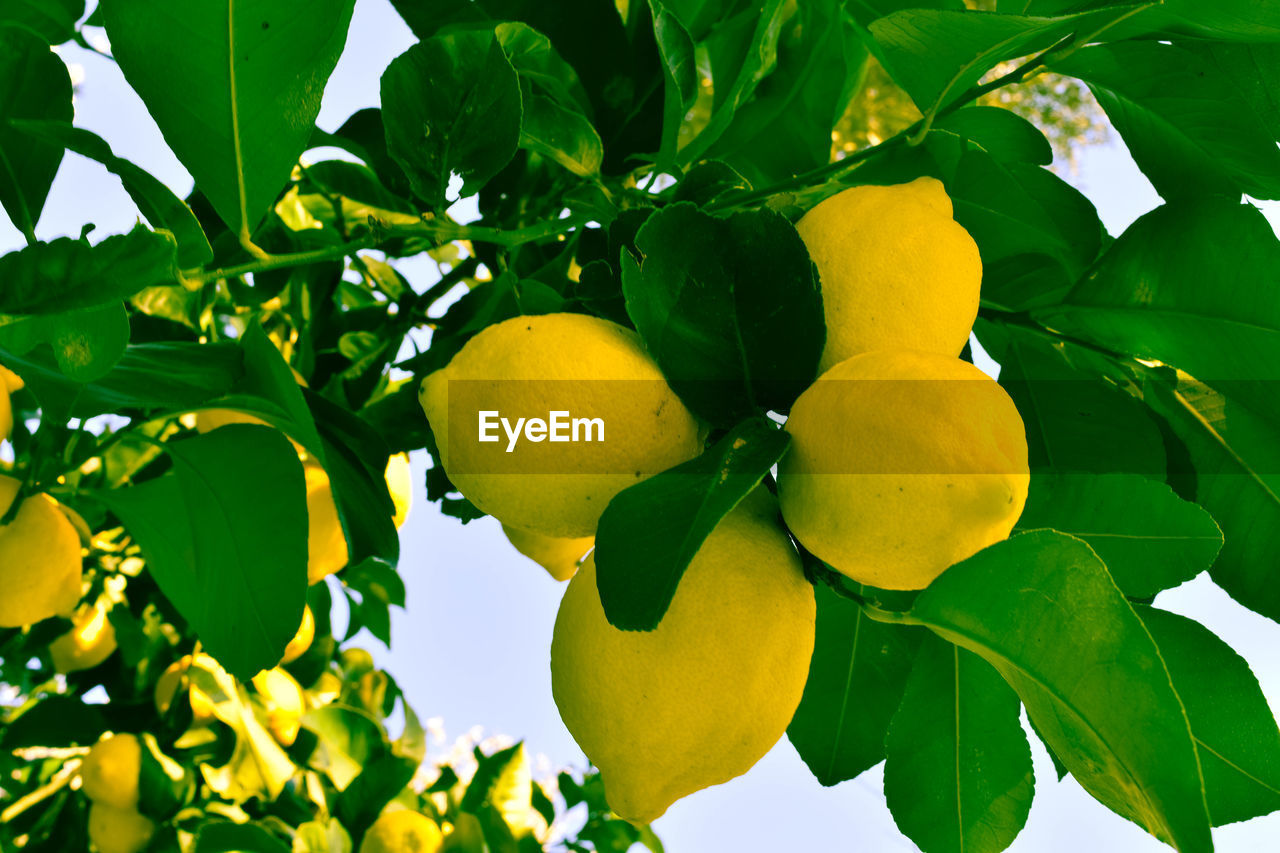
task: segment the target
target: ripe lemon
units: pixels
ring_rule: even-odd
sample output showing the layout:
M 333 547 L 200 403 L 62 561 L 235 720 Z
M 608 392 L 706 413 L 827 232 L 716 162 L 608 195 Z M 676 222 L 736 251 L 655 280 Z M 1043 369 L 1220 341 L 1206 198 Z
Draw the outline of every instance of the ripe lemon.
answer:
M 0 442 L 7 440 L 12 432 L 14 421 L 10 395 L 24 387 L 24 381 L 17 375 L 0 364 Z
M 952 204 L 940 181 L 926 177 L 898 186 L 861 186 L 847 189 L 817 204 L 795 225 L 820 273 L 827 329 L 826 346 L 819 366 L 822 371 L 858 353 L 882 349 L 915 349 L 957 357 L 968 338 L 977 313 L 982 270 L 978 248 L 968 233 L 952 217 Z
M 565 581 L 572 577 L 587 554 L 594 547 L 594 537 L 562 538 L 554 538 L 502 525 L 503 532 L 514 547 L 522 554 L 540 565 L 557 581 Z
M 77 608 L 72 617 L 72 629 L 51 642 L 49 648 L 55 670 L 63 674 L 95 667 L 108 658 L 118 647 L 114 628 L 108 617 L 112 602 L 104 595 L 92 604 L 84 604 Z
M 384 475 L 394 507 L 393 520 L 397 529 L 401 528 L 406 521 L 412 503 L 413 485 L 409 456 L 404 453 L 390 455 Z
M 142 747 L 137 737 L 131 734 L 116 734 L 106 736 L 92 747 L 82 763 L 80 770 L 83 792 L 90 800 L 113 808 L 130 810 L 136 808 L 139 796 L 139 778 L 141 767 Z
M 794 441 L 779 467 L 778 486 L 783 516 L 797 539 L 814 554 L 853 580 L 886 589 L 920 589 L 951 565 L 1008 536 L 1023 509 L 1030 481 L 1024 426 L 1014 403 L 997 383 L 968 362 L 931 353 L 887 351 L 858 355 L 825 372 L 796 402 L 786 426 Z
M 293 662 L 303 655 L 309 648 L 314 639 L 315 631 L 314 615 L 307 604 L 298 630 L 288 644 L 280 661 L 281 665 Z
M 348 546 L 340 521 L 328 474 L 321 465 L 311 457 L 304 464 L 309 525 L 308 536 L 308 584 L 314 584 L 345 567 L 349 559 Z
M 157 709 L 162 715 L 167 713 L 180 684 L 193 664 L 211 673 L 227 695 L 233 695 L 235 691 L 235 681 L 215 659 L 203 652 L 195 656 L 187 655 L 169 665 L 158 680 L 154 692 L 154 699 Z M 215 719 L 215 705 L 211 697 L 198 687 L 191 685 L 189 689 L 189 700 L 193 716 L 193 725 L 204 725 Z
M 589 557 L 568 587 L 557 616 L 551 649 L 552 691 L 565 724 L 590 760 L 600 768 L 608 804 L 620 817 L 642 824 L 660 817 L 675 800 L 706 787 L 727 781 L 749 770 L 781 738 L 801 699 L 814 642 L 815 600 L 796 551 L 776 520 L 776 504 L 768 493 L 757 490 L 719 523 L 691 562 L 660 625 L 652 632 L 621 631 L 608 624 L 597 592 L 594 556 Z
M 99 853 L 138 853 L 146 847 L 156 830 L 155 822 L 133 809 L 120 809 L 96 801 L 90 809 L 88 823 L 89 839 Z
M 406 809 L 383 813 L 370 827 L 366 833 L 359 849 L 359 853 L 436 853 L 442 845 L 443 835 L 434 820 L 418 812 Z
M 487 328 L 471 339 L 446 367 L 424 378 L 419 400 L 432 428 L 445 470 L 454 484 L 477 507 L 508 525 L 554 537 L 591 537 L 608 501 L 624 488 L 698 455 L 703 440 L 698 422 L 671 390 L 635 333 L 608 321 L 576 313 L 515 317 Z M 491 410 L 515 425 L 520 417 L 549 421 L 552 411 L 583 421 L 600 419 L 602 430 L 584 424 L 576 441 L 535 440 L 526 433 L 509 453 L 510 442 L 503 428 L 496 426 L 497 441 L 480 442 L 478 415 Z
M 268 728 L 276 739 L 284 746 L 292 745 L 300 731 L 300 719 L 305 711 L 305 698 L 301 687 L 295 679 L 285 671 L 277 667 L 271 670 L 264 670 L 253 677 L 252 682 L 268 715 Z
M 70 615 L 81 595 L 81 543 L 75 528 L 59 510 L 59 504 L 47 495 L 41 494 L 25 498 L 11 523 L 0 527 L 0 590 L 0 627 L 19 627 L 61 614 Z M 9 512 L 22 485 L 18 480 L 0 474 L 0 518 Z

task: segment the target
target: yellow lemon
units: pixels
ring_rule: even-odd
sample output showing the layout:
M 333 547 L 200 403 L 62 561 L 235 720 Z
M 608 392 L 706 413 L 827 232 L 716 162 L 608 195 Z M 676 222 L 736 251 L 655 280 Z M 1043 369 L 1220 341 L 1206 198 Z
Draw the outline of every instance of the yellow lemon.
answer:
M 193 664 L 213 674 L 215 679 L 229 692 L 234 690 L 234 682 L 231 677 L 214 658 L 201 652 L 194 657 L 187 655 L 169 665 L 157 681 L 154 694 L 155 705 L 161 714 L 167 713 L 180 684 Z M 205 725 L 215 718 L 214 703 L 206 693 L 192 684 L 189 689 L 189 700 L 192 710 L 194 726 Z
M 59 510 L 59 504 L 47 495 L 41 494 L 25 498 L 11 523 L 0 527 L 0 588 L 5 592 L 0 597 L 0 627 L 19 627 L 61 614 L 70 614 L 78 602 L 81 592 L 81 548 L 79 536 L 73 526 Z M 21 484 L 18 480 L 0 474 L 0 517 L 8 513 L 17 497 Z
M 927 352 L 871 352 L 850 359 L 823 374 L 796 402 L 786 426 L 793 444 L 779 466 L 778 486 L 782 512 L 794 535 L 807 549 L 839 571 L 858 582 L 889 589 L 921 589 L 951 565 L 1008 536 L 1024 507 L 1029 482 L 1025 428 L 1014 403 L 997 383 L 968 362 Z
M 115 630 L 108 617 L 112 602 L 103 595 L 97 602 L 79 606 L 72 617 L 72 629 L 51 642 L 49 647 L 55 670 L 62 674 L 93 668 L 108 658 L 117 648 Z
M 565 724 L 589 759 L 600 768 L 608 804 L 622 818 L 642 824 L 660 817 L 675 800 L 701 789 L 730 780 L 748 771 L 781 738 L 801 699 L 814 643 L 815 598 L 793 545 L 776 521 L 776 504 L 766 491 L 757 490 L 718 524 L 691 562 L 660 625 L 653 632 L 623 631 L 608 624 L 597 590 L 594 554 L 570 582 L 556 618 L 551 651 L 552 691 Z
M 366 833 L 359 849 L 359 853 L 436 853 L 442 845 L 443 835 L 434 820 L 418 812 L 406 809 L 400 809 L 383 813 L 370 827 Z
M 120 809 L 96 801 L 90 809 L 88 823 L 88 836 L 98 853 L 138 853 L 147 846 L 156 830 L 155 823 L 134 809 Z
M 309 525 L 308 538 L 308 584 L 314 584 L 345 567 L 349 559 L 348 546 L 340 521 L 328 474 L 320 464 L 309 458 L 304 464 Z
M 264 670 L 253 677 L 252 682 L 267 712 L 269 730 L 282 745 L 289 746 L 295 741 L 300 728 L 300 719 L 305 711 L 305 698 L 301 687 L 295 679 L 285 671 L 277 667 L 271 670 Z
M 304 609 L 303 616 L 298 630 L 294 636 L 287 645 L 280 663 L 287 664 L 296 660 L 304 654 L 313 642 L 315 633 L 315 625 L 314 616 L 308 604 Z
M 510 527 L 504 524 L 502 530 L 512 545 L 522 554 L 540 565 L 557 581 L 565 581 L 572 577 L 587 554 L 594 546 L 594 537 L 554 538 Z
M 858 353 L 882 349 L 916 349 L 957 357 L 968 339 L 978 308 L 982 269 L 978 248 L 966 230 L 954 221 L 951 201 L 940 182 L 928 176 L 900 186 L 855 186 L 826 199 L 803 216 L 796 227 L 820 273 L 828 337 L 819 368 L 824 370 Z
M 0 443 L 8 439 L 12 432 L 14 420 L 10 395 L 24 387 L 24 381 L 17 375 L 0 364 Z
M 486 328 L 468 342 L 446 367 L 424 378 L 419 399 L 433 431 L 443 464 L 452 482 L 477 507 L 507 525 L 553 537 L 590 537 L 608 501 L 624 488 L 696 456 L 703 446 L 699 423 L 674 394 L 635 333 L 608 321 L 576 313 L 516 317 Z
M 139 778 L 141 767 L 142 746 L 137 737 L 131 734 L 116 734 L 106 736 L 92 747 L 84 759 L 80 769 L 83 793 L 93 802 L 119 809 L 132 809 L 137 806 L 139 794 Z
M 402 453 L 390 455 L 384 475 L 394 507 L 394 522 L 397 529 L 401 528 L 407 519 L 412 503 L 413 485 L 409 454 Z

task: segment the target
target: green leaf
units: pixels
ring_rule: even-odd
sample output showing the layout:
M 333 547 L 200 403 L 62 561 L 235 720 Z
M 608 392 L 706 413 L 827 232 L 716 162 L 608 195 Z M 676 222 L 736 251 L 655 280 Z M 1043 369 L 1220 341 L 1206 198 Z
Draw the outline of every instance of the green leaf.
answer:
M 859 0 L 848 5 L 848 13 L 863 27 L 868 26 L 872 21 L 903 9 L 927 8 L 960 11 L 965 9 L 964 0 Z M 1020 0 L 1023 4 L 1027 0 Z
M 602 143 L 590 121 L 580 111 L 564 107 L 548 97 L 532 94 L 524 100 L 524 109 L 519 146 L 548 157 L 578 176 L 589 177 L 599 174 L 604 155 Z
M 1230 81 L 1232 90 L 1238 93 L 1249 105 L 1253 114 L 1273 139 L 1280 139 L 1280 44 L 1231 44 L 1189 41 L 1180 45 L 1192 51 Z M 1276 24 L 1280 28 L 1280 15 Z
M 59 313 L 99 306 L 129 297 L 145 287 L 174 282 L 177 277 L 174 237 L 165 232 L 153 232 L 140 224 L 126 235 L 113 235 L 93 246 L 86 239 L 58 238 L 50 242 L 40 242 L 0 257 L 0 279 L 6 283 L 0 299 L 0 314 L 18 315 Z
M 1223 535 L 1211 516 L 1197 505 L 1180 499 L 1168 486 L 1131 474 L 1103 474 L 1099 475 L 1054 475 L 1034 477 L 1026 506 L 1017 526 L 1023 530 L 1049 528 L 1073 535 L 1089 544 L 1107 567 L 1119 588 L 1129 597 L 1148 598 L 1163 590 L 1178 586 L 1211 566 L 1222 545 Z
M 672 13 L 660 0 L 650 0 L 655 37 L 663 68 L 664 90 L 664 102 L 662 122 L 662 141 L 658 159 L 661 164 L 674 163 L 686 114 L 693 108 L 699 92 L 699 80 L 694 41 L 676 14 Z
M 193 627 L 208 651 L 235 676 L 245 682 L 262 669 L 275 666 L 301 620 L 306 586 L 307 536 L 305 485 L 295 449 L 279 431 L 259 426 L 236 424 L 200 436 L 165 444 L 174 465 L 172 473 L 126 489 L 99 491 L 94 494 L 120 518 L 141 547 L 150 572 L 166 596 Z
M 752 186 L 748 180 L 726 163 L 716 160 L 708 160 L 698 164 L 688 171 L 673 189 L 673 201 L 686 201 L 702 206 L 710 205 L 722 196 L 731 193 L 750 190 Z
M 756 487 L 789 446 L 789 436 L 763 417 L 745 421 L 702 455 L 624 490 L 612 499 L 602 515 L 596 538 L 595 560 L 601 601 L 610 624 L 623 630 L 652 630 L 658 626 L 672 599 L 685 570 L 717 523 Z
M 376 820 L 383 808 L 403 791 L 412 779 L 420 762 L 385 753 L 368 764 L 337 797 L 333 809 L 335 815 L 349 831 L 355 832 L 357 839 Z
M 319 0 L 302 10 L 291 0 L 229 0 L 177 5 L 165 0 L 102 0 L 101 6 L 114 57 L 132 88 L 140 95 L 170 146 L 227 226 L 245 241 L 266 215 L 310 139 L 326 83 L 343 49 L 355 0 Z
M 910 614 L 943 638 L 985 658 L 1017 692 L 1036 727 L 1076 780 L 1099 801 L 1181 851 L 1208 851 L 1212 848 L 1198 762 L 1185 715 L 1154 642 L 1093 551 L 1079 539 L 1051 531 L 1036 531 L 996 544 L 947 570 L 917 598 Z
M 522 22 L 508 21 L 496 24 L 494 31 L 508 58 L 522 80 L 529 82 L 534 88 L 564 107 L 574 108 L 589 119 L 592 112 L 591 101 L 572 66 L 562 58 L 546 35 Z
M 40 344 L 48 343 L 60 370 L 68 378 L 76 382 L 91 382 L 104 376 L 112 369 L 126 350 L 130 334 L 129 318 L 123 302 L 118 301 L 94 307 L 55 314 L 44 314 L 13 318 L 0 318 L 0 346 L 19 354 L 26 354 Z
M 1208 808 L 1214 827 L 1272 813 L 1280 808 L 1280 728 L 1248 663 L 1223 641 L 1196 621 L 1157 608 L 1139 607 L 1138 612 L 1159 647 L 1187 713 L 1203 770 Z
M 1274 139 L 1227 76 L 1193 52 L 1176 46 L 1149 41 L 1089 46 L 1049 65 L 1055 72 L 1084 79 L 1119 132 L 1143 172 L 1166 200 L 1216 194 L 1239 196 L 1242 192 L 1257 198 L 1280 199 L 1280 154 Z
M 1007 848 L 1025 825 L 1035 788 L 1030 748 L 1020 722 L 1020 701 L 1000 675 L 978 656 L 933 637 L 922 644 L 885 740 L 886 759 L 884 785 L 887 804 L 899 829 L 927 853 L 999 853 Z
M 51 695 L 38 702 L 31 704 L 17 716 L 9 718 L 0 735 L 0 748 L 9 751 L 30 747 L 47 747 L 92 746 L 99 738 L 108 725 L 100 710 L 92 705 L 86 705 L 78 698 L 67 695 Z
M 8 120 L 23 119 L 70 121 L 73 115 L 71 79 L 66 67 L 44 40 L 25 28 L 0 25 L 0 122 L 0 202 L 17 229 L 30 240 L 34 240 L 34 229 L 63 156 L 63 151 L 57 146 L 33 139 L 8 125 Z
M 1112 246 L 1089 275 L 1074 288 L 1061 306 L 1041 309 L 1032 315 L 1045 326 L 1082 338 L 1112 350 L 1172 364 L 1280 422 L 1280 396 L 1276 395 L 1274 381 L 1280 377 L 1280 302 L 1274 298 L 1274 271 L 1280 268 L 1280 240 L 1259 210 L 1224 199 L 1204 199 L 1166 205 L 1140 218 Z
M 697 415 L 724 427 L 756 412 L 785 410 L 814 379 L 826 335 L 818 275 L 796 230 L 783 215 L 767 210 L 743 211 L 726 218 L 716 218 L 682 202 L 652 214 L 635 238 L 641 261 L 625 251 L 622 256 L 622 276 L 627 312 L 676 393 Z
M 527 832 L 533 785 L 527 756 L 522 742 L 487 756 L 476 751 L 478 766 L 463 795 L 459 808 L 463 811 L 480 815 L 484 823 L 484 812 L 490 810 L 501 819 L 507 831 L 499 834 L 519 837 Z
M 243 853 L 248 850 L 254 853 L 289 853 L 291 847 L 268 830 L 265 826 L 251 823 L 239 824 L 228 821 L 208 822 L 200 827 L 195 842 L 194 853 Z
M 975 143 L 999 163 L 1022 163 L 1047 166 L 1053 162 L 1052 146 L 1042 132 L 1026 119 L 1007 109 L 985 106 L 971 106 L 959 110 L 938 120 L 934 125 L 934 132 L 952 134 Z
M 182 269 L 200 268 L 213 259 L 213 252 L 201 226 L 189 207 L 160 181 L 139 166 L 116 156 L 107 143 L 93 132 L 64 122 L 16 120 L 9 122 L 15 129 L 99 162 L 120 178 L 124 187 L 153 228 L 171 231 L 178 245 L 177 262 Z
M 923 632 L 916 628 L 881 623 L 869 619 L 856 602 L 838 595 L 824 584 L 816 584 L 817 615 L 815 647 L 802 698 L 786 735 L 820 784 L 830 786 L 854 778 L 884 759 L 886 731 L 901 698 Z
M 463 178 L 462 197 L 474 193 L 503 168 L 515 153 L 520 138 L 521 96 L 518 77 L 495 34 L 488 30 L 454 32 L 435 36 L 417 44 L 393 61 L 383 74 L 381 88 L 388 151 L 409 177 L 415 192 L 438 209 L 443 209 L 451 172 Z
M 73 38 L 76 32 L 76 24 L 85 12 L 85 0 L 0 0 L 0 25 L 13 24 L 24 28 L 39 36 L 51 45 L 61 44 Z
M 344 705 L 335 703 L 311 710 L 302 717 L 302 726 L 317 735 L 319 743 L 310 761 L 312 767 L 328 774 L 337 789 L 343 791 L 359 776 L 364 767 L 371 764 L 387 752 L 387 745 L 383 730 L 376 720 L 366 712 Z

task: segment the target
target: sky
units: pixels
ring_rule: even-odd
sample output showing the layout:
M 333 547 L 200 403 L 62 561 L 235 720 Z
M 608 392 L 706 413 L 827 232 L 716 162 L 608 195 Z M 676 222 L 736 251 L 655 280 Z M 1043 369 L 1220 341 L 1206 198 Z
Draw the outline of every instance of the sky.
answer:
M 394 613 L 391 651 L 366 634 L 357 638 L 398 681 L 421 718 L 438 718 L 451 739 L 479 726 L 487 736 L 501 733 L 525 741 L 532 757 L 543 756 L 552 766 L 585 765 L 584 757 L 561 722 L 551 695 L 548 651 L 558 602 L 564 588 L 507 544 L 496 521 L 488 518 L 463 526 L 424 500 L 424 457 L 414 454 L 415 505 L 403 530 L 400 570 L 408 588 L 408 610 Z M 753 770 L 735 781 L 699 792 L 675 804 L 654 826 L 671 853 L 849 849 L 888 853 L 917 850 L 896 828 L 883 799 L 881 766 L 831 789 L 818 785 L 785 738 Z M 1016 853 L 1140 853 L 1168 850 L 1141 830 L 1093 801 L 1071 778 L 1058 783 L 1046 753 L 1031 736 L 1038 791 L 1025 829 L 1010 849 Z M 76 123 L 103 136 L 119 155 L 140 164 L 185 196 L 192 180 L 167 147 L 145 109 L 112 62 L 76 47 L 59 50 L 83 77 L 76 104 Z M 378 105 L 378 81 L 386 64 L 415 41 L 386 0 L 358 0 L 346 51 L 327 88 L 319 124 L 331 131 L 356 109 Z M 1280 703 L 1280 626 L 1237 605 L 1203 576 L 1159 596 L 1156 604 L 1199 620 L 1228 642 L 1252 665 L 1274 710 Z M 43 238 L 77 234 L 87 221 L 98 225 L 97 237 L 128 231 L 137 218 L 136 209 L 115 177 L 93 162 L 67 154 L 36 232 Z M 1161 201 L 1114 134 L 1111 143 L 1081 151 L 1076 172 L 1065 175 L 1094 202 L 1113 236 Z M 1213 831 L 1222 853 L 1272 852 L 1280 843 L 1280 813 Z M 397 264 L 419 290 L 436 278 L 434 265 L 422 258 Z M 0 216 L 0 254 L 22 247 L 21 235 Z M 1280 224 L 1280 204 L 1262 205 L 1274 227 Z M 475 208 L 464 200 L 457 208 L 461 215 Z

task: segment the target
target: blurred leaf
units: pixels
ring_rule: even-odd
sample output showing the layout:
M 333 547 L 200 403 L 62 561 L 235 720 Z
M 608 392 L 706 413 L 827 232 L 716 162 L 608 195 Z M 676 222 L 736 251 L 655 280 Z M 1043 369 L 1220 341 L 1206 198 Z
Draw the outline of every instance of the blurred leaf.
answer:
M 95 493 L 120 518 L 141 547 L 150 571 L 168 598 L 193 627 L 208 651 L 235 676 L 246 681 L 261 669 L 274 667 L 301 620 L 306 587 L 307 527 L 302 469 L 293 448 L 279 431 L 235 423 L 207 434 L 166 445 L 175 465 L 171 474 L 125 489 Z
M 239 853 L 243 851 L 252 851 L 252 853 L 290 853 L 291 847 L 274 835 L 261 825 L 249 823 L 239 824 L 224 821 L 205 823 L 198 832 L 195 843 L 194 853 Z
M 1187 720 L 1154 642 L 1093 551 L 1082 541 L 1050 530 L 1026 533 L 990 547 L 945 571 L 917 599 L 910 613 L 943 638 L 985 658 L 1019 694 L 1037 728 L 1077 781 L 1100 802 L 1183 852 L 1212 849 L 1199 766 Z
M 37 746 L 54 748 L 72 746 L 90 746 L 96 742 L 107 725 L 99 709 L 83 703 L 78 697 L 53 695 L 31 705 L 19 715 L 8 719 L 0 732 L 0 748 L 8 751 Z
M 815 377 L 826 334 L 817 272 L 793 225 L 783 216 L 768 210 L 743 211 L 724 218 L 716 218 L 682 202 L 651 215 L 635 238 L 642 260 L 623 252 L 622 275 L 627 311 L 673 389 L 695 413 L 718 426 L 728 426 L 752 414 L 770 410 L 785 411 Z
M 1030 748 L 1020 723 L 1020 701 L 1000 675 L 978 656 L 935 638 L 926 639 L 917 655 L 900 706 L 894 716 L 885 741 L 885 797 L 897 827 L 927 853 L 999 853 L 1009 847 L 1026 823 L 1035 789 Z
M 463 811 L 481 815 L 486 805 L 496 811 L 512 834 L 516 836 L 527 834 L 533 786 L 527 756 L 522 742 L 487 756 L 477 753 L 478 767 L 467 788 L 458 807 Z
M 26 29 L 38 35 L 51 45 L 61 44 L 74 37 L 76 30 L 76 24 L 85 12 L 85 0 L 0 0 L 0 25 L 13 24 Z
M 117 302 L 55 314 L 42 314 L 13 318 L 0 318 L 0 345 L 12 352 L 25 355 L 40 344 L 49 344 L 59 368 L 66 377 L 76 382 L 91 382 L 101 378 L 111 370 L 126 350 L 129 341 L 130 329 L 128 314 L 122 302 Z
M 624 490 L 612 499 L 600 519 L 596 540 L 597 585 L 608 622 L 623 630 L 653 630 L 659 624 L 673 598 L 683 573 L 717 523 L 756 487 L 789 446 L 789 436 L 763 417 L 744 421 L 704 454 Z
M 1226 75 L 1191 51 L 1172 45 L 1149 41 L 1090 46 L 1049 64 L 1054 71 L 1085 80 L 1119 132 L 1142 171 L 1166 200 L 1216 194 L 1239 196 L 1242 192 L 1257 198 L 1280 199 L 1280 154 L 1273 138 Z
M 459 31 L 432 37 L 416 45 L 394 60 L 382 76 L 382 99 L 388 151 L 407 174 L 415 191 L 436 209 L 443 210 L 451 172 L 463 177 L 462 197 L 474 193 L 505 166 L 516 151 L 520 133 L 521 95 L 517 76 L 493 31 Z
M 64 152 L 59 147 L 30 137 L 8 125 L 9 119 L 26 119 L 70 121 L 73 115 L 71 78 L 64 63 L 35 32 L 15 26 L 6 26 L 10 12 L 0 9 L 0 104 L 4 105 L 0 129 L 0 161 L 6 165 L 0 172 L 0 203 L 18 230 L 31 239 Z M 16 14 L 29 19 L 34 13 L 26 1 Z M 9 280 L 9 274 L 0 274 L 0 279 Z
M 351 853 L 354 849 L 350 836 L 339 821 L 330 817 L 327 821 L 311 821 L 298 825 L 294 843 L 294 853 Z
M 266 215 L 311 137 L 326 83 L 344 46 L 355 0 L 319 0 L 301 14 L 293 0 L 257 0 L 252 5 L 227 2 L 176 5 L 165 0 L 102 0 L 102 7 L 114 57 L 128 82 L 143 100 L 168 143 L 227 226 L 246 239 Z
M 883 624 L 869 619 L 855 601 L 839 596 L 824 584 L 816 584 L 817 614 L 815 648 L 803 696 L 786 734 L 819 783 L 829 786 L 854 778 L 884 759 L 885 735 L 892 717 L 898 707 L 917 648 L 925 632 L 917 628 Z
M 1138 611 L 1161 652 L 1186 711 L 1195 740 L 1204 776 L 1206 799 L 1214 827 L 1272 813 L 1280 808 L 1280 728 L 1248 663 L 1208 629 L 1191 619 L 1155 608 L 1139 607 Z
M 354 832 L 357 840 L 377 818 L 384 807 L 407 786 L 417 770 L 418 762 L 390 754 L 380 756 L 369 763 L 365 767 L 337 797 L 333 807 L 334 814 L 348 830 Z
M 139 209 L 155 229 L 165 229 L 172 233 L 177 244 L 177 263 L 182 269 L 199 268 L 213 259 L 213 252 L 201 226 L 188 206 L 160 181 L 142 168 L 127 160 L 117 157 L 106 142 L 91 131 L 64 122 L 18 120 L 9 122 L 15 129 L 99 162 L 120 178 L 124 187 Z
M 333 704 L 308 711 L 302 719 L 302 725 L 319 736 L 319 744 L 310 761 L 311 766 L 328 774 L 338 791 L 343 791 L 361 772 L 364 766 L 371 763 L 386 752 L 385 736 L 377 721 L 363 711 L 342 705 Z
M 1168 486 L 1133 474 L 1067 475 L 1034 476 L 1026 507 L 1017 525 L 1021 529 L 1050 528 L 1077 537 L 1090 545 L 1105 565 L 1121 590 L 1130 598 L 1148 598 L 1165 589 L 1175 587 L 1212 566 L 1224 539 L 1214 519 L 1198 505 L 1181 500 Z

